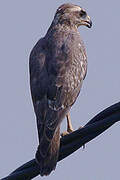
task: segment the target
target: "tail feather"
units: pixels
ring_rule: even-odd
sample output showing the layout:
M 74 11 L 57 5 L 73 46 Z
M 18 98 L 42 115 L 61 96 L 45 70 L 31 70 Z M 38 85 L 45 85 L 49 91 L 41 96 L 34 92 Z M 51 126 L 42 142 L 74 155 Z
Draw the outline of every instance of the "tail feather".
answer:
M 50 142 L 47 138 L 43 140 L 42 141 L 38 147 L 36 154 L 36 162 L 38 163 L 40 171 L 40 175 L 42 176 L 46 175 L 46 176 L 50 174 L 52 170 L 55 170 L 58 158 L 59 153 L 60 139 L 60 128 L 58 128 L 53 137 L 51 141 Z

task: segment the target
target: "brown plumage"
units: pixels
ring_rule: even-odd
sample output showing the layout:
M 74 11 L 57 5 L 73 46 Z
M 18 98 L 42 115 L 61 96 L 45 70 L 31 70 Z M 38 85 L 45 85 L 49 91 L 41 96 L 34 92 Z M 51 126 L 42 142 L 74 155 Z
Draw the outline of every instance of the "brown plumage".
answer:
M 70 110 L 71 106 L 73 105 L 76 100 L 81 88 L 83 80 L 85 77 L 87 70 L 87 60 L 85 48 L 83 42 L 77 29 L 79 25 L 84 25 L 91 28 L 91 21 L 89 17 L 85 11 L 81 7 L 71 4 L 64 4 L 58 8 L 53 21 L 45 37 L 40 39 L 34 47 L 30 55 L 30 60 L 29 64 L 30 68 L 30 81 L 31 93 L 35 112 L 37 121 L 38 134 L 39 140 L 39 145 L 36 154 L 36 160 L 39 166 L 41 175 L 49 175 L 51 171 L 55 169 L 58 157 L 59 152 L 60 136 L 60 126 L 61 122 Z

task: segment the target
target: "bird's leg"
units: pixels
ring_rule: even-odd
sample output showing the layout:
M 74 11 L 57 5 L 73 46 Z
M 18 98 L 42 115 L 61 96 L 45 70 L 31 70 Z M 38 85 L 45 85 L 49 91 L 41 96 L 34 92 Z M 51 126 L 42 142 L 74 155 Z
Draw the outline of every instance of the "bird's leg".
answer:
M 67 120 L 67 131 L 63 132 L 61 135 L 62 137 L 69 134 L 70 132 L 71 134 L 74 130 L 72 126 L 70 115 L 70 114 L 69 112 L 66 116 Z
M 67 115 L 66 114 L 67 122 L 67 131 L 66 131 L 61 134 L 61 138 L 62 137 L 69 134 L 73 132 L 74 130 L 72 126 L 70 115 L 69 111 Z M 77 129 L 80 129 L 84 127 L 81 126 Z M 83 146 L 83 149 L 85 149 L 85 143 Z
M 70 115 L 70 114 L 69 112 L 66 116 L 67 120 L 67 132 L 70 133 L 74 131 L 72 125 Z

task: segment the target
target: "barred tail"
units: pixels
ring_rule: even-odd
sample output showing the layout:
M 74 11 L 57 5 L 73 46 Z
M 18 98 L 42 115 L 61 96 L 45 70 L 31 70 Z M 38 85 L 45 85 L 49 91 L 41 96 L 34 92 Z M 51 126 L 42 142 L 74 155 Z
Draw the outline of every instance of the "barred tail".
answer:
M 50 141 L 46 138 L 44 137 L 40 143 L 40 145 L 38 147 L 36 154 L 36 162 L 38 163 L 40 170 L 40 175 L 42 176 L 46 175 L 46 176 L 50 174 L 52 170 L 55 170 L 58 158 L 59 153 L 60 139 L 60 128 L 58 128 L 53 137 L 51 141 Z

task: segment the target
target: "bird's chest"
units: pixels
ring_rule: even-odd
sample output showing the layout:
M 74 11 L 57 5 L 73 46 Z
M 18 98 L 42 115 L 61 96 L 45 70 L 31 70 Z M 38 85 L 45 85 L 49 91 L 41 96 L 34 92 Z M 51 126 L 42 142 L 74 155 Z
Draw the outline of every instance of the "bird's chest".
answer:
M 65 81 L 68 91 L 70 91 L 76 89 L 78 87 L 80 87 L 86 73 L 87 65 L 87 60 L 86 55 L 83 48 L 82 47 L 82 46 L 79 42 L 77 45 L 73 46 L 70 56 L 71 57 L 69 65 L 67 68 L 65 79 Z

